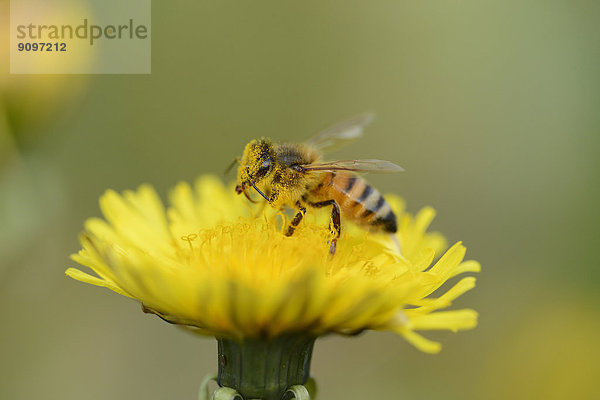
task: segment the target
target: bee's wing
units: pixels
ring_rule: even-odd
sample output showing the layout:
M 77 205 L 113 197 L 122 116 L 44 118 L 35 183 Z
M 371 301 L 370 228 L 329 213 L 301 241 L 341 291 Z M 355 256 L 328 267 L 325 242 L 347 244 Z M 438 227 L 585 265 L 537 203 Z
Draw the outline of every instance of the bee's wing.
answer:
M 405 171 L 403 168 L 391 162 L 377 159 L 364 159 L 360 160 L 342 160 L 327 162 L 309 164 L 303 167 L 304 170 L 309 171 L 335 171 L 339 170 L 361 172 L 386 173 L 392 173 Z
M 329 127 L 305 141 L 305 144 L 323 152 L 332 150 L 349 143 L 361 137 L 364 129 L 368 125 L 374 120 L 375 115 L 370 113 L 359 115 Z

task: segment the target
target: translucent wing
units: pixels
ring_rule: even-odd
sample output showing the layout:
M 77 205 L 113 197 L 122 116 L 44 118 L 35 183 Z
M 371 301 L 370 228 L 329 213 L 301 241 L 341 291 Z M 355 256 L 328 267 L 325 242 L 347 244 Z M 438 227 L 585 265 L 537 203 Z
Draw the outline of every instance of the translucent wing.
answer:
M 305 171 L 335 171 L 340 170 L 360 172 L 385 173 L 392 173 L 405 171 L 403 168 L 391 162 L 377 159 L 364 159 L 362 160 L 342 160 L 310 164 L 305 166 L 302 166 Z
M 305 141 L 306 144 L 320 151 L 330 151 L 347 144 L 361 137 L 364 129 L 368 125 L 374 120 L 375 115 L 370 113 L 359 115 L 334 125 L 322 131 Z

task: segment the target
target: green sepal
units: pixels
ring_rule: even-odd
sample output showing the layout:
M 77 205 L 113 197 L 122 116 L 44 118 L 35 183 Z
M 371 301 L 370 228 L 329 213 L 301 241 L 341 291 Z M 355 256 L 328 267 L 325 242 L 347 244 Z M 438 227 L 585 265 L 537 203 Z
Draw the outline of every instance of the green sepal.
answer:
M 242 396 L 235 390 L 231 388 L 225 387 L 219 387 L 213 394 L 211 398 L 211 400 L 244 400 Z
M 294 385 L 289 388 L 284 394 L 282 400 L 290 400 L 294 399 L 299 400 L 310 400 L 310 396 L 308 391 L 306 387 L 302 385 Z
M 209 386 L 210 381 L 216 381 L 217 377 L 217 374 L 209 374 L 204 377 L 201 383 L 199 390 L 198 400 L 209 400 L 210 397 Z

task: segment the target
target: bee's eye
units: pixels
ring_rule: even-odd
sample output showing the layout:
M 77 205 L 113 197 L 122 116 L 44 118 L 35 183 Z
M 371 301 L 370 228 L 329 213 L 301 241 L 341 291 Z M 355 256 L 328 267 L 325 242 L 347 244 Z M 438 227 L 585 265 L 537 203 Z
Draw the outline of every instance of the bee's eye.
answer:
M 268 160 L 264 160 L 259 170 L 268 169 L 269 169 L 272 164 L 272 160 L 270 159 L 266 159 Z
M 269 157 L 268 159 L 264 160 L 256 173 L 256 177 L 257 179 L 261 178 L 266 175 L 269 171 L 272 165 L 272 161 Z

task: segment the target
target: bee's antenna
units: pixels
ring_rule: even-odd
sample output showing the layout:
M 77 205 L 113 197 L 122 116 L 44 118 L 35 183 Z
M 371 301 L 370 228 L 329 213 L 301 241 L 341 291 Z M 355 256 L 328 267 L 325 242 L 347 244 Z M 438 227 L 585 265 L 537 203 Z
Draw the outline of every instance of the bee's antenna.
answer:
M 250 182 L 250 183 L 255 190 L 266 200 L 267 200 L 268 203 L 269 201 L 269 200 L 265 194 L 257 188 L 255 184 L 252 182 Z
M 227 175 L 231 170 L 235 164 L 240 162 L 240 161 L 239 157 L 236 157 L 228 166 L 224 171 L 224 175 Z

